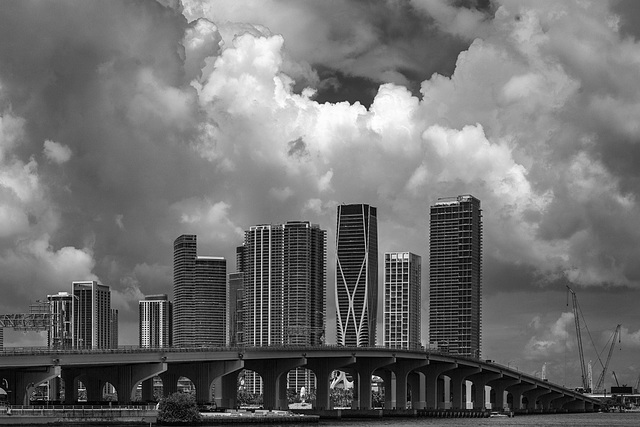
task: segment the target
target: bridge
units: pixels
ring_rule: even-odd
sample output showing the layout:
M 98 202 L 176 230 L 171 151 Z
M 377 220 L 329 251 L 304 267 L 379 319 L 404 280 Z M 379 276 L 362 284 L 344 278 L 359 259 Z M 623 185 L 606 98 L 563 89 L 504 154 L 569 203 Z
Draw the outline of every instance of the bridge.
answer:
M 163 394 L 175 393 L 179 377 L 189 378 L 195 386 L 196 399 L 203 403 L 208 401 L 210 388 L 215 384 L 215 402 L 218 407 L 235 408 L 237 404 L 237 377 L 242 368 L 255 371 L 263 378 L 263 406 L 268 409 L 288 409 L 286 389 L 288 371 L 301 367 L 314 371 L 317 381 L 315 410 L 331 409 L 329 379 L 334 369 L 349 372 L 354 380 L 354 408 L 372 409 L 371 376 L 378 375 L 385 381 L 385 408 L 405 408 L 410 401 L 412 408 L 423 409 L 484 410 L 488 392 L 492 395 L 493 408 L 502 409 L 508 404 L 511 410 L 560 411 L 582 412 L 598 410 L 601 401 L 564 387 L 489 361 L 426 350 L 408 350 L 374 347 L 353 348 L 337 346 L 287 347 L 218 347 L 141 349 L 137 348 L 62 350 L 43 348 L 7 348 L 0 352 L 0 380 L 11 404 L 28 404 L 30 396 L 39 384 L 60 377 L 67 384 L 64 403 L 69 404 L 77 401 L 78 380 L 85 385 L 89 402 L 102 400 L 102 389 L 107 382 L 114 386 L 121 403 L 133 402 L 138 384 L 152 384 L 152 378 L 158 376 L 163 380 Z M 143 386 L 143 399 L 150 399 L 148 388 Z

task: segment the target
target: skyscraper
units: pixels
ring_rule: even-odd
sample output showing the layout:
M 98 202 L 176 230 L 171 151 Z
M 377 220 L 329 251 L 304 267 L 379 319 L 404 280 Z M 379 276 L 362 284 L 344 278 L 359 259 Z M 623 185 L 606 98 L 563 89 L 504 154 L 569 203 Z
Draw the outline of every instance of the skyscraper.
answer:
M 171 341 L 172 335 L 172 305 L 165 293 L 160 295 L 154 295 L 146 296 L 144 300 L 139 301 L 139 346 L 142 348 L 155 348 L 170 347 L 172 343 Z
M 429 341 L 431 345 L 452 353 L 475 357 L 480 357 L 481 333 L 482 226 L 482 214 L 479 200 L 470 195 L 461 195 L 456 197 L 439 199 L 430 209 L 430 253 L 429 272 L 430 296 L 429 323 Z
M 239 272 L 228 274 L 228 311 L 227 315 L 228 327 L 228 335 L 227 340 L 228 346 L 237 346 L 243 343 L 243 273 Z
M 52 348 L 61 349 L 72 348 L 73 344 L 72 334 L 73 312 L 73 295 L 67 292 L 60 292 L 57 294 L 47 296 L 52 316 L 52 319 L 48 333 L 48 346 Z
M 78 348 L 117 348 L 117 342 L 113 342 L 114 338 L 112 332 L 114 318 L 112 313 L 109 286 L 100 284 L 95 281 L 77 281 L 72 283 L 72 304 L 73 320 L 72 325 L 73 347 Z M 117 316 L 114 321 L 117 322 Z
M 394 348 L 419 348 L 420 344 L 421 276 L 421 257 L 409 252 L 386 252 L 385 257 L 385 268 L 384 325 L 384 346 Z
M 242 259 L 243 269 L 243 287 L 244 341 L 246 345 L 263 346 L 284 344 L 307 345 L 316 345 L 321 343 L 324 338 L 324 318 L 326 275 L 326 232 L 317 225 L 304 221 L 291 221 L 284 224 L 252 226 L 245 234 L 245 241 Z
M 197 237 L 193 235 L 182 235 L 174 241 L 174 314 L 173 318 L 174 326 L 173 342 L 175 346 L 181 347 L 200 346 L 226 346 L 226 297 L 226 261 L 223 257 L 197 256 Z
M 376 341 L 378 278 L 377 209 L 366 204 L 351 204 L 337 206 L 336 249 L 336 306 L 337 344 L 345 346 L 374 346 Z
M 241 326 L 245 345 L 262 346 L 289 344 L 294 345 L 318 345 L 324 342 L 325 323 L 326 257 L 326 231 L 306 221 L 291 221 L 284 224 L 252 226 L 245 234 L 245 244 L 237 250 L 237 266 L 243 270 L 242 311 L 245 318 Z M 299 391 L 302 386 L 315 388 L 314 378 L 309 370 L 298 368 L 288 373 L 288 387 Z M 244 389 L 254 392 L 261 391 L 261 380 L 253 373 L 244 373 Z
M 195 262 L 197 255 L 197 237 L 194 235 L 181 235 L 174 241 L 173 272 L 174 307 L 173 328 L 173 344 L 178 347 L 184 347 L 194 345 L 195 341 L 195 334 L 194 325 L 196 316 L 194 308 L 194 296 L 196 288 L 195 279 Z

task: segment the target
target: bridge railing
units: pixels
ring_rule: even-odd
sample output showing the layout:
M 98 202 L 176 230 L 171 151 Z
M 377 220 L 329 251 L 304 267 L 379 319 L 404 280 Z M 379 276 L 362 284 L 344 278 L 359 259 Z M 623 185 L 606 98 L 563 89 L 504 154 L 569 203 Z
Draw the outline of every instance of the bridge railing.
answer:
M 285 345 L 263 346 L 254 347 L 250 346 L 221 347 L 217 346 L 177 347 L 167 347 L 145 348 L 137 346 L 121 346 L 112 349 L 100 348 L 62 348 L 40 347 L 7 347 L 0 349 L 0 356 L 35 355 L 93 354 L 116 354 L 139 353 L 151 353 L 164 352 L 168 353 L 197 352 L 235 352 L 242 353 L 252 351 L 299 351 L 303 353 L 310 351 L 325 351 L 329 350 L 346 351 L 351 351 L 355 354 L 360 351 L 392 351 L 396 353 L 410 353 L 423 352 L 427 354 L 434 354 L 452 356 L 465 360 L 480 360 L 474 357 L 453 354 L 444 350 L 432 349 L 427 349 L 420 347 L 404 349 L 381 346 L 361 347 L 349 347 L 327 344 L 318 346 L 299 346 Z

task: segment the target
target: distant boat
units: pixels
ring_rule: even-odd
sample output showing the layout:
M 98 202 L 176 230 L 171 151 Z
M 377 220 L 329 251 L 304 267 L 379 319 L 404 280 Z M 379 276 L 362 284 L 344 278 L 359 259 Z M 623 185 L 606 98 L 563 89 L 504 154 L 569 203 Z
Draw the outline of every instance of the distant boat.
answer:
M 492 411 L 489 416 L 491 418 L 509 418 L 513 416 L 513 414 L 512 412 L 506 413 L 504 412 Z

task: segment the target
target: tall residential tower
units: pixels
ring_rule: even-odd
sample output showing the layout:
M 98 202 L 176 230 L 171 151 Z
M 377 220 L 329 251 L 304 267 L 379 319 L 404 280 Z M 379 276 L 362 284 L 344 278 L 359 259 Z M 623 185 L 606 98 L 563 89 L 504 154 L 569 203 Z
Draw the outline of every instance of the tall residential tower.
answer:
M 72 308 L 73 318 L 72 327 L 73 347 L 78 348 L 97 348 L 102 349 L 117 348 L 117 337 L 113 330 L 117 331 L 117 310 L 111 309 L 111 296 L 109 286 L 100 284 L 95 281 L 77 281 L 72 283 Z
M 392 348 L 415 349 L 420 347 L 421 323 L 421 257 L 410 252 L 386 252 L 385 257 L 385 276 L 384 283 L 385 287 L 384 304 L 384 346 Z
M 139 301 L 139 344 L 140 348 L 159 348 L 171 346 L 172 330 L 172 306 L 165 293 L 160 295 L 154 295 L 146 296 L 144 300 Z
M 290 221 L 284 224 L 252 226 L 245 234 L 244 252 L 242 257 L 243 279 L 243 337 L 245 345 L 262 346 L 287 344 L 298 345 L 319 345 L 324 338 L 325 325 L 324 320 L 326 277 L 326 232 L 317 225 L 304 221 Z
M 174 263 L 173 344 L 178 347 L 205 346 L 226 346 L 226 286 L 226 260 L 221 257 L 197 256 L 197 237 L 193 235 L 182 235 L 174 241 Z
M 375 346 L 376 340 L 377 305 L 378 287 L 378 253 L 377 230 L 377 208 L 364 204 L 349 204 L 337 206 L 336 249 L 336 307 L 337 341 L 338 345 L 353 347 L 362 346 Z
M 430 227 L 429 296 L 430 301 L 429 316 L 429 344 L 451 353 L 480 358 L 481 344 L 481 309 L 482 249 L 482 213 L 479 200 L 470 195 L 461 195 L 456 197 L 439 199 L 430 209 Z

